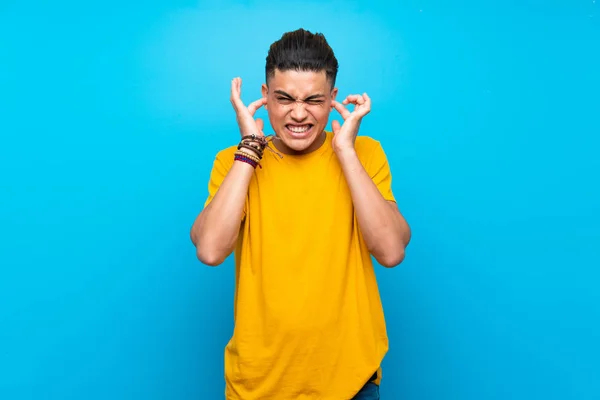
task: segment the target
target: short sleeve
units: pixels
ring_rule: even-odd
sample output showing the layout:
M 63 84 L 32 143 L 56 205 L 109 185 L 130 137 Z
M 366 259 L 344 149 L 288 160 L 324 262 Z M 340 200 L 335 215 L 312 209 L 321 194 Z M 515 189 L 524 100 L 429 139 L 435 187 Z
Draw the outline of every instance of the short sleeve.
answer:
M 217 192 L 233 165 L 235 148 L 229 148 L 219 152 L 215 157 L 208 184 L 208 196 L 205 202 L 204 207 L 206 208 L 214 198 Z M 246 213 L 246 205 L 243 211 L 242 217 L 245 217 Z
M 392 176 L 387 157 L 380 143 L 380 142 L 373 140 L 366 168 L 367 172 L 377 187 L 384 198 L 389 201 L 396 201 L 392 189 Z

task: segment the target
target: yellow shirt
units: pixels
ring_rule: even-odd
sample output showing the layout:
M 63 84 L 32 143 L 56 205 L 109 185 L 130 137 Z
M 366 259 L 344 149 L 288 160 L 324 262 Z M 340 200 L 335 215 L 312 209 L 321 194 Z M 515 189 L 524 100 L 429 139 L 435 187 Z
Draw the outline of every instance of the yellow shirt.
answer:
M 383 311 L 371 257 L 359 230 L 350 192 L 338 160 L 331 146 L 332 133 L 327 131 L 327 139 L 321 147 L 310 154 L 297 156 L 285 155 L 281 158 L 267 149 L 250 182 L 239 239 L 235 253 L 236 281 L 233 335 L 225 349 L 226 398 L 233 400 L 297 400 L 306 399 L 347 400 L 353 397 L 377 370 L 381 376 L 380 364 L 389 347 Z M 376 140 L 359 135 L 355 146 L 361 162 L 386 200 L 394 201 L 391 186 L 391 173 L 383 149 Z M 208 204 L 212 199 L 233 163 L 236 145 L 218 152 L 210 178 Z

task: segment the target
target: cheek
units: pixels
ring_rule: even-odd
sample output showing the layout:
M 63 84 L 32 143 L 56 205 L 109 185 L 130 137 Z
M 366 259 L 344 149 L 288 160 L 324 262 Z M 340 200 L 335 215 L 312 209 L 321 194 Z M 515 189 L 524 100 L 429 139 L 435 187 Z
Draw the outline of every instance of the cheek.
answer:
M 278 104 L 270 103 L 271 102 L 267 103 L 267 111 L 270 119 L 273 120 L 278 120 L 286 117 L 286 110 L 279 105 Z
M 313 117 L 319 124 L 326 125 L 328 122 L 330 112 L 331 111 L 326 108 L 321 108 L 323 109 L 315 110 L 313 113 Z
M 276 110 L 269 108 L 267 111 L 268 117 L 272 124 L 276 125 L 281 119 L 281 117 L 276 111 Z

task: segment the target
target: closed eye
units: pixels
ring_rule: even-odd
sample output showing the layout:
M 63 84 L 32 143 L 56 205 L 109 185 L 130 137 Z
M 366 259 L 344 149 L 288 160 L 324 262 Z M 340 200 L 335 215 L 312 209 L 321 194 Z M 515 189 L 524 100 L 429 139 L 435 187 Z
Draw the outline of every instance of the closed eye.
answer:
M 294 102 L 294 100 L 290 98 L 284 97 L 276 97 L 277 101 L 283 104 L 289 104 L 293 102 Z

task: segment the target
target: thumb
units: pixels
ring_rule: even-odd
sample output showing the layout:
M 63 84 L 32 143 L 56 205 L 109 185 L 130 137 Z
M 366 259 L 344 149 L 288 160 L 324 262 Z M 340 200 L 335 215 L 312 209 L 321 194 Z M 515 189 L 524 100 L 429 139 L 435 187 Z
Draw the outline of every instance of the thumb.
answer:
M 337 120 L 333 120 L 332 123 L 332 127 L 334 134 L 337 134 L 341 128 L 340 124 Z
M 263 133 L 264 125 L 263 119 L 257 118 L 255 122 L 258 129 L 261 134 Z

